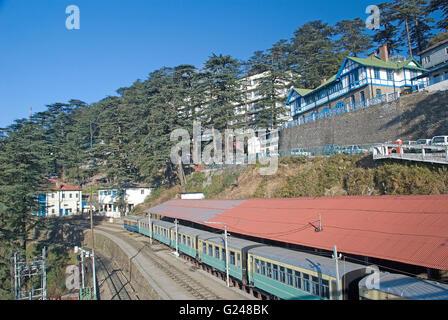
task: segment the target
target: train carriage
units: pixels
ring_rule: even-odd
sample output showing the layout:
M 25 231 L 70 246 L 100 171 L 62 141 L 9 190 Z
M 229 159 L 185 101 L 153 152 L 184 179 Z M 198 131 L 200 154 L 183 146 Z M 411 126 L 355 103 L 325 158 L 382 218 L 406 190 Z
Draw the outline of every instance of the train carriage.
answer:
M 172 231 L 175 227 L 176 226 L 172 223 L 166 221 L 158 220 L 152 220 L 153 228 L 153 238 L 160 242 L 165 244 L 169 246 L 171 245 L 171 239 Z
M 379 272 L 378 276 L 372 284 L 372 280 L 367 277 L 363 279 L 359 282 L 359 296 L 360 300 L 448 300 L 448 285 L 426 280 L 415 278 L 400 274 L 393 274 L 385 272 Z
M 193 258 L 197 260 L 198 254 L 198 238 L 201 234 L 203 236 L 210 235 L 214 235 L 208 232 L 184 226 L 178 225 L 178 237 L 177 245 L 180 252 Z M 171 231 L 171 247 L 176 249 L 176 231 L 174 227 Z
M 208 265 L 224 273 L 226 272 L 226 255 L 224 238 L 222 235 L 213 234 L 209 235 L 200 235 L 198 238 L 198 242 L 199 258 L 200 262 Z M 239 280 L 244 284 L 247 283 L 247 251 L 251 248 L 262 245 L 262 244 L 251 241 L 235 238 L 229 236 L 228 239 L 229 265 L 229 275 Z
M 248 255 L 249 264 L 248 267 L 248 275 L 250 284 L 258 288 L 271 295 L 287 300 L 332 300 L 337 299 L 337 278 L 335 272 L 335 263 L 334 259 L 294 251 L 277 247 L 263 246 L 249 250 Z M 353 286 L 357 284 L 360 279 L 366 276 L 367 267 L 360 265 L 347 262 L 340 262 L 340 287 L 344 299 L 350 299 L 352 295 L 356 296 L 357 292 L 353 292 Z
M 125 218 L 124 216 L 123 222 L 124 228 L 129 231 L 139 233 L 139 220 L 142 218 L 135 216 L 126 216 Z

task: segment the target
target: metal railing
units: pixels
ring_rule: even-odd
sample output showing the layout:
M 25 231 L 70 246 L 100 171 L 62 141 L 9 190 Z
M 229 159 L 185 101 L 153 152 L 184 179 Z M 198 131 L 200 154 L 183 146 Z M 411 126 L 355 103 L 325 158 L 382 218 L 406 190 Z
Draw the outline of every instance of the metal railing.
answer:
M 381 145 L 374 147 L 372 151 L 373 157 L 374 160 L 389 159 L 410 160 L 408 161 L 426 162 L 442 164 L 448 164 L 448 146 L 439 146 L 417 145 L 408 145 L 386 144 L 381 144 Z
M 400 96 L 399 92 L 387 94 L 377 96 L 377 97 L 366 100 L 348 105 L 339 106 L 332 109 L 325 109 L 320 113 L 315 112 L 308 116 L 300 118 L 296 120 L 285 123 L 278 129 L 281 131 L 290 128 L 303 125 L 320 120 L 332 117 L 338 115 L 359 110 L 378 105 L 384 103 L 392 102 L 398 100 Z

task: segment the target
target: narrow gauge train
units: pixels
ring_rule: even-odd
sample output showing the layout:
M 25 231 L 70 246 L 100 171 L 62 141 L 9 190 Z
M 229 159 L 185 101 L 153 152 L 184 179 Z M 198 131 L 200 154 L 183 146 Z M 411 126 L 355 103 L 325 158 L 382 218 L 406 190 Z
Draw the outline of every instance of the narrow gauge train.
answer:
M 338 286 L 334 259 L 300 252 L 279 247 L 275 247 L 229 236 L 228 241 L 229 263 L 229 275 L 233 281 L 250 288 L 254 291 L 272 299 L 299 300 L 337 300 Z M 371 286 L 372 268 L 364 265 L 347 262 L 341 262 L 339 266 L 339 289 L 342 294 L 341 299 L 348 300 L 382 300 L 391 299 L 432 300 L 448 300 L 448 285 L 401 275 L 381 272 L 377 275 L 378 286 Z M 222 235 L 184 226 L 178 225 L 178 239 L 176 244 L 176 236 L 175 225 L 170 222 L 159 220 L 152 220 L 150 228 L 147 218 L 132 216 L 126 216 L 124 220 L 124 228 L 130 231 L 148 236 L 172 248 L 177 248 L 178 252 L 196 263 L 212 269 L 224 276 L 226 272 L 226 253 L 224 240 Z

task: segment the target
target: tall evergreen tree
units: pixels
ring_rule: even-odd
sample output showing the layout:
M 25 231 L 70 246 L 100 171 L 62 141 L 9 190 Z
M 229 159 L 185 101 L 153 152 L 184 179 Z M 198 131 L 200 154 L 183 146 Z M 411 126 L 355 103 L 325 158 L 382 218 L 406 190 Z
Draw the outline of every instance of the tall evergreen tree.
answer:
M 352 56 L 356 57 L 360 54 L 365 52 L 373 47 L 373 45 L 370 36 L 366 32 L 365 22 L 359 18 L 352 20 L 344 20 L 339 22 L 335 25 L 336 29 L 336 34 L 341 36 L 336 43 L 339 50 L 344 51 L 348 51 Z
M 337 54 L 336 47 L 333 38 L 335 34 L 334 28 L 319 20 L 307 23 L 295 31 L 292 41 L 292 49 L 291 56 L 294 62 L 293 65 L 295 71 L 301 75 L 300 84 L 302 88 L 313 89 L 320 85 L 325 78 L 327 79 L 332 75 L 336 73 L 344 59 L 344 54 Z

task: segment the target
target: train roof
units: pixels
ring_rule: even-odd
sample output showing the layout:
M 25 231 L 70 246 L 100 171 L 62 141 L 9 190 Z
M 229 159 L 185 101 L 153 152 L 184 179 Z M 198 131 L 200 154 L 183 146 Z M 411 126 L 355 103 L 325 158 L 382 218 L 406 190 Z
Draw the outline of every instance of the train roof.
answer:
M 142 219 L 144 219 L 144 217 L 136 216 L 127 216 L 123 218 L 126 219 L 135 221 L 138 221 Z
M 228 236 L 228 246 L 231 248 L 235 249 L 240 250 L 246 247 L 261 245 L 263 244 L 243 239 L 237 238 L 231 237 L 233 236 Z M 200 235 L 199 234 L 199 239 L 205 240 L 216 244 L 223 245 L 225 244 L 224 237 L 222 234 L 208 233 Z
M 336 277 L 335 260 L 331 258 L 296 251 L 278 247 L 266 246 L 262 246 L 256 248 L 250 249 L 248 253 L 291 265 L 325 274 L 331 276 Z M 348 262 L 340 261 L 339 264 L 339 274 L 342 278 L 343 275 L 352 271 L 365 268 L 366 266 Z
M 206 231 L 200 230 L 193 228 L 180 225 L 178 227 L 178 232 L 192 236 L 204 235 L 205 237 L 207 234 L 211 235 L 215 235 L 211 233 Z
M 151 220 L 152 223 L 156 225 L 164 227 L 168 229 L 173 228 L 175 225 L 172 223 L 167 221 L 159 220 Z
M 439 283 L 434 281 L 425 280 L 400 274 L 395 274 L 384 272 L 380 272 L 379 289 L 376 290 L 402 297 L 406 299 L 417 300 L 448 300 L 448 285 Z M 364 278 L 359 282 L 359 286 L 367 288 L 366 282 L 368 278 Z

